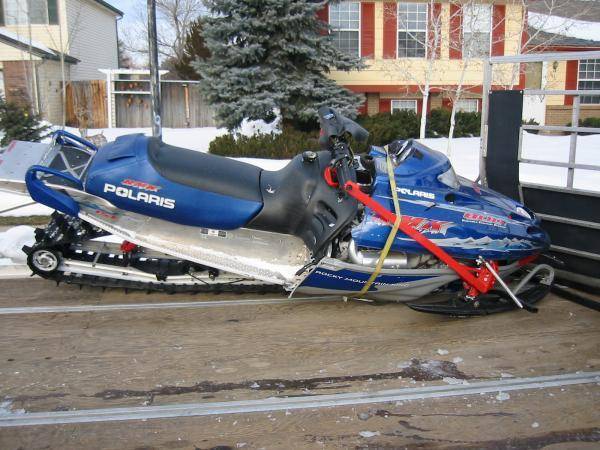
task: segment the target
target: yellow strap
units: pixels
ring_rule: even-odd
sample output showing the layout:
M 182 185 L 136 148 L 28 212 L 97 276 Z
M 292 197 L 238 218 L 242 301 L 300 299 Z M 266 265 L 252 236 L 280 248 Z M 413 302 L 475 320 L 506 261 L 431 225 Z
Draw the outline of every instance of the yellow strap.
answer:
M 368 292 L 368 291 L 380 273 L 385 259 L 387 256 L 392 245 L 401 221 L 401 215 L 397 193 L 395 178 L 394 169 L 389 153 L 387 144 L 384 148 L 386 152 L 387 169 L 396 218 L 385 243 L 374 271 L 359 293 L 358 295 L 363 295 Z

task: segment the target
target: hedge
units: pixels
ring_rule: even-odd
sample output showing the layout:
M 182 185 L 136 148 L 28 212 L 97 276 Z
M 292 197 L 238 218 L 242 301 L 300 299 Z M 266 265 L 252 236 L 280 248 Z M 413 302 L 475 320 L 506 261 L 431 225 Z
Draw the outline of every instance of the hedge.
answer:
M 301 131 L 289 125 L 284 125 L 282 132 L 278 134 L 260 134 L 250 137 L 229 134 L 218 137 L 210 143 L 209 151 L 214 154 L 232 157 L 252 157 L 272 159 L 288 159 L 306 150 L 319 150 L 318 131 Z M 356 121 L 371 133 L 368 142 L 364 144 L 353 143 L 353 147 L 356 152 L 365 152 L 370 145 L 384 145 L 398 139 L 418 138 L 420 126 L 420 116 L 411 111 L 399 111 L 392 114 L 382 113 L 371 116 L 362 116 Z M 480 113 L 473 113 L 457 112 L 454 137 L 478 136 L 480 129 Z M 450 124 L 450 111 L 443 109 L 433 109 L 428 119 L 427 133 L 428 137 L 448 136 Z M 305 126 L 303 130 L 309 130 L 311 126 Z
M 250 137 L 244 136 L 235 136 L 232 134 L 228 134 L 217 137 L 210 143 L 209 152 L 217 155 L 233 157 L 251 157 L 271 159 L 289 159 L 306 150 L 314 150 L 318 149 L 318 132 L 305 132 L 296 130 L 290 127 L 285 127 L 280 134 L 268 133 L 270 134 L 258 134 Z

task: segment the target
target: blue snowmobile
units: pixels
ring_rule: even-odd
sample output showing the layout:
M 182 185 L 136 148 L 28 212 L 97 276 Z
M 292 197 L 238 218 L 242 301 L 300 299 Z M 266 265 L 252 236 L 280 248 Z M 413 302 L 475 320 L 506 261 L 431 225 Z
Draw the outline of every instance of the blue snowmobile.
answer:
M 384 147 L 371 147 L 369 155 L 354 155 L 349 140 L 366 141 L 369 132 L 331 108 L 320 108 L 321 151 L 304 151 L 279 171 L 269 171 L 232 159 L 175 147 L 141 134 L 123 136 L 99 148 L 76 136 L 60 130 L 54 134 L 51 145 L 15 142 L 0 153 L 0 188 L 28 194 L 36 201 L 56 210 L 46 228 L 36 230 L 36 244 L 25 249 L 32 272 L 46 279 L 83 285 L 178 292 L 261 292 L 285 289 L 292 294 L 330 294 L 370 300 L 407 302 L 415 310 L 448 315 L 479 315 L 519 308 L 535 311 L 534 303 L 544 297 L 553 282 L 553 270 L 547 265 L 533 263 L 549 246 L 549 239 L 533 212 L 521 204 L 456 175 L 447 157 L 412 140 L 396 141 Z

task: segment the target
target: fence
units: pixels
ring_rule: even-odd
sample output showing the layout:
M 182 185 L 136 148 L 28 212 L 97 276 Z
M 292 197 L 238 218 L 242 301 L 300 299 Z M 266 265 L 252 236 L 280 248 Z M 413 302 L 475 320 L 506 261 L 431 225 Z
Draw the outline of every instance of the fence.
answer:
M 113 126 L 127 128 L 151 127 L 151 102 L 148 86 L 148 80 L 140 79 L 123 80 L 95 80 L 71 82 L 67 87 L 67 125 L 75 127 L 96 128 L 105 128 Z M 182 128 L 215 126 L 212 109 L 199 92 L 198 82 L 177 80 L 161 80 L 161 117 L 163 127 Z M 107 86 L 109 89 L 110 103 L 107 102 Z
M 76 127 L 87 128 L 105 128 L 107 124 L 106 93 L 106 83 L 102 80 L 91 80 L 89 81 L 78 81 L 68 83 L 66 89 L 66 113 L 67 125 Z

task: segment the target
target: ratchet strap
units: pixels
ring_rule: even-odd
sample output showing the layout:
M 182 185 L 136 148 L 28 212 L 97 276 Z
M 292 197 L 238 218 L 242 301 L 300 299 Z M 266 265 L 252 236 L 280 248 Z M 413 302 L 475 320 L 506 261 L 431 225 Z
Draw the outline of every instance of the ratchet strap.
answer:
M 393 243 L 401 222 L 402 218 L 399 205 L 396 186 L 394 168 L 389 152 L 388 146 L 387 145 L 383 147 L 386 153 L 386 157 L 387 169 L 396 218 L 385 243 L 376 266 L 370 277 L 361 290 L 358 295 L 365 295 L 379 275 L 385 260 Z

